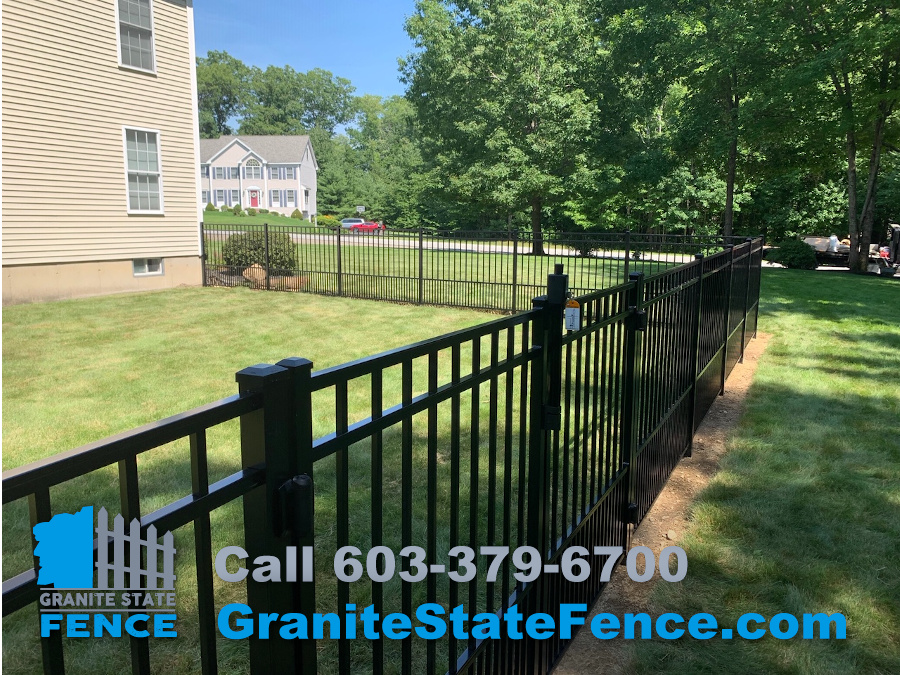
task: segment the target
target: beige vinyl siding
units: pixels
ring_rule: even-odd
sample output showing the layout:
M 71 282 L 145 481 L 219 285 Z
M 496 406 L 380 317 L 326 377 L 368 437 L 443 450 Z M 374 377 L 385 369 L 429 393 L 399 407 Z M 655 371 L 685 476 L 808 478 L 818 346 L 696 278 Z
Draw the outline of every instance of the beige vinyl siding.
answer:
M 119 67 L 115 0 L 85 0 L 35 3 L 31 0 L 3 0 L 3 210 L 3 265 L 198 255 L 198 203 L 194 128 L 195 104 L 191 90 L 190 30 L 185 0 L 153 0 L 153 11 L 156 75 Z M 159 131 L 164 215 L 127 214 L 128 201 L 122 127 L 137 127 Z

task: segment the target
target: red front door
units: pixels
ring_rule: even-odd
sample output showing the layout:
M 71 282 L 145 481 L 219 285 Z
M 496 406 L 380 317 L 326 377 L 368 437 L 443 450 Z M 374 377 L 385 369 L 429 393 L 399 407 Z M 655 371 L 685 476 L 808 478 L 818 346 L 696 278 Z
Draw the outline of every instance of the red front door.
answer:
M 250 207 L 259 207 L 259 195 L 258 191 L 250 191 Z

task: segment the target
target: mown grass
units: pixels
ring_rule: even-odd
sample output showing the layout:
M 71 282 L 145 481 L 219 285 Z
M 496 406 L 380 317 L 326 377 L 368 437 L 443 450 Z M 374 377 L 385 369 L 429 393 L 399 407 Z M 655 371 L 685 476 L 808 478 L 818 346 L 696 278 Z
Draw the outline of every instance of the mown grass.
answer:
M 236 216 L 232 211 L 207 211 L 204 209 L 202 218 L 204 223 L 208 225 L 230 224 L 237 225 L 260 225 L 267 224 L 306 226 L 312 226 L 311 222 L 301 219 L 291 218 L 275 212 L 270 212 L 266 214 L 258 214 L 254 216 Z
M 778 613 L 843 613 L 847 620 L 847 640 L 778 640 L 769 635 L 757 641 L 734 639 L 655 641 L 635 645 L 634 672 L 691 675 L 714 673 L 817 675 L 856 673 L 883 675 L 900 671 L 900 386 L 900 284 L 888 280 L 837 273 L 764 270 L 760 329 L 775 335 L 759 365 L 744 417 L 730 444 L 720 472 L 692 508 L 692 525 L 682 541 L 690 563 L 687 579 L 677 584 L 660 583 L 654 597 L 659 612 L 674 611 L 686 617 L 698 611 L 715 614 L 721 627 L 734 627 L 740 614 L 754 611 L 768 618 Z
M 312 359 L 316 370 L 487 320 L 481 313 L 233 289 L 179 289 L 163 292 L 10 307 L 3 312 L 4 438 L 3 466 L 6 470 L 237 392 L 233 373 L 249 365 L 276 361 L 292 354 Z M 176 530 L 179 639 L 150 641 L 154 672 L 191 673 L 199 670 L 192 528 Z M 139 465 L 142 513 L 149 512 L 190 493 L 189 451 L 186 439 L 141 455 Z M 54 512 L 73 512 L 85 505 L 104 506 L 112 513 L 120 513 L 117 472 L 112 466 L 51 489 Z M 27 608 L 3 619 L 3 670 L 27 674 L 41 670 L 35 608 Z M 128 640 L 66 640 L 67 673 L 120 673 L 128 669 Z M 371 521 L 368 443 L 349 452 L 352 542 L 370 548 Z M 27 505 L 21 500 L 3 507 L 4 579 L 28 568 L 31 563 Z M 325 579 L 334 549 L 335 480 L 333 459 L 317 463 L 317 532 L 323 545 L 316 558 Z M 398 433 L 389 432 L 385 438 L 385 542 L 397 550 L 401 468 Z M 212 429 L 208 435 L 211 482 L 240 469 L 239 428 L 235 420 Z M 212 512 L 213 550 L 243 542 L 242 513 L 239 500 Z M 422 415 L 414 421 L 413 471 L 415 512 L 424 513 L 427 429 Z M 219 672 L 239 673 L 246 671 L 246 643 L 219 639 Z M 216 606 L 244 599 L 244 585 L 216 583 Z M 351 387 L 351 414 L 354 421 L 368 414 L 364 385 Z M 332 430 L 333 418 L 324 400 L 315 423 L 317 436 Z M 440 460 L 442 519 L 448 514 L 447 462 Z M 386 404 L 399 388 L 399 368 L 385 372 Z M 334 611 L 334 586 L 323 582 L 318 597 L 321 607 Z M 449 444 L 447 423 L 438 427 L 442 459 Z M 333 666 L 332 643 L 322 653 L 323 673 Z M 397 606 L 396 585 L 384 590 L 388 606 Z M 415 543 L 423 541 L 424 517 L 414 524 Z M 353 594 L 361 602 L 368 596 L 369 585 L 359 584 Z M 486 455 L 474 470 L 486 476 L 489 470 Z M 422 371 L 417 367 L 416 393 L 421 392 Z M 481 417 L 488 419 L 487 402 Z M 441 554 L 450 548 L 442 541 Z

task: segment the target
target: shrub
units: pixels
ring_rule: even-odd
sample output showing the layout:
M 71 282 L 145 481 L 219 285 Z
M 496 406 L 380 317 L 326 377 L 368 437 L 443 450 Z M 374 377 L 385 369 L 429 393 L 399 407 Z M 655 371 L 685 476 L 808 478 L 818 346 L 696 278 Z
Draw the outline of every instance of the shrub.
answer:
M 318 226 L 336 229 L 341 227 L 341 222 L 337 217 L 329 215 L 321 215 L 317 217 Z
M 222 252 L 223 260 L 226 265 L 243 268 L 251 267 L 254 263 L 265 266 L 265 232 L 258 232 L 231 235 L 223 246 Z M 269 244 L 270 275 L 288 276 L 292 275 L 295 264 L 294 259 L 294 248 L 289 235 L 281 233 L 269 233 Z
M 234 214 L 240 217 L 245 217 L 248 215 L 246 211 L 239 211 Z
M 788 268 L 795 269 L 802 269 L 811 270 L 817 267 L 816 257 L 814 248 L 803 241 L 796 239 L 792 239 L 779 243 L 775 249 L 771 249 L 767 254 L 767 259 L 773 262 L 779 263 Z
M 220 211 L 223 212 L 229 212 L 232 210 L 231 207 L 230 207 L 226 205 L 222 205 L 220 208 Z
M 269 213 L 269 210 L 264 208 L 257 209 L 259 214 L 265 214 Z
M 257 215 L 257 211 L 256 209 L 251 207 L 247 209 L 247 215 L 249 216 L 253 216 Z
M 300 210 L 299 209 L 295 209 L 292 213 L 290 217 L 296 219 L 302 219 L 302 214 Z
M 579 256 L 588 257 L 596 250 L 600 249 L 600 242 L 596 241 L 596 237 L 590 233 L 575 231 L 569 232 L 561 233 L 554 243 L 558 242 L 574 250 Z M 530 235 L 526 235 L 526 242 L 528 237 Z
M 205 211 L 209 212 L 213 212 L 218 210 L 216 208 L 212 203 L 208 203 L 205 208 Z
M 232 209 L 232 212 L 236 215 L 240 215 L 242 208 L 240 204 L 235 204 Z

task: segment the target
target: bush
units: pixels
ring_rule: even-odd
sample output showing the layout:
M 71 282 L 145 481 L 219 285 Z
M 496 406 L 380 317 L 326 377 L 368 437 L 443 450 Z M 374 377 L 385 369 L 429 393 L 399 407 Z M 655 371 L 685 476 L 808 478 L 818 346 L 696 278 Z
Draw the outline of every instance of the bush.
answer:
M 253 216 L 257 215 L 257 209 L 251 207 L 247 209 L 247 215 L 249 216 Z
M 216 208 L 212 203 L 208 203 L 205 208 L 205 211 L 209 212 L 213 212 L 218 210 Z
M 222 205 L 219 210 L 222 212 L 231 212 L 232 208 L 226 205 Z
M 232 209 L 232 212 L 236 215 L 240 215 L 242 208 L 240 204 L 235 204 Z
M 555 241 L 549 243 L 559 243 L 572 249 L 581 257 L 589 257 L 595 250 L 599 250 L 600 246 L 600 242 L 596 241 L 596 235 L 585 232 L 574 231 L 561 233 Z M 527 241 L 530 235 L 525 235 L 525 241 Z
M 814 248 L 808 244 L 798 239 L 791 239 L 778 244 L 776 248 L 769 251 L 767 255 L 767 259 L 773 262 L 779 263 L 788 268 L 795 269 L 804 269 L 809 270 L 816 269 L 817 265 L 816 257 Z
M 269 210 L 267 209 L 262 208 L 258 209 L 258 211 L 259 214 L 265 214 L 269 213 Z
M 333 228 L 333 229 L 341 227 L 341 221 L 334 216 L 328 215 L 321 215 L 317 217 L 318 225 L 322 227 Z
M 240 217 L 245 217 L 248 215 L 246 211 L 238 211 L 240 212 L 235 212 L 235 216 L 236 215 Z
M 265 265 L 265 232 L 250 232 L 230 236 L 223 246 L 222 253 L 224 264 L 234 267 L 247 268 L 254 264 Z M 295 265 L 294 256 L 294 248 L 289 235 L 281 233 L 269 233 L 270 274 L 281 276 L 291 276 Z
M 302 219 L 303 217 L 301 212 L 299 209 L 295 209 L 292 213 L 290 217 L 296 219 Z

